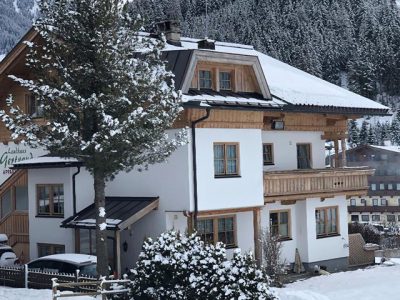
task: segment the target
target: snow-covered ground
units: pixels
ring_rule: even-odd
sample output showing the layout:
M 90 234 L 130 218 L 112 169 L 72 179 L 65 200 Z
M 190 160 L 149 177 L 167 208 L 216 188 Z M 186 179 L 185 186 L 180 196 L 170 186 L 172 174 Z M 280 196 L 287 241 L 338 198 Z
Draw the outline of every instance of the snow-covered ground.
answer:
M 28 289 L 16 288 L 0 287 L 0 300 L 52 300 L 52 295 L 51 290 L 42 290 Z M 100 297 L 95 298 L 87 296 L 81 297 L 64 297 L 59 299 L 68 300 L 98 300 L 102 298 Z
M 354 271 L 342 272 L 324 276 L 314 277 L 303 281 L 299 281 L 288 285 L 284 288 L 276 290 L 281 300 L 348 300 L 361 299 L 365 300 L 388 299 L 399 299 L 400 291 L 399 285 L 400 271 L 400 264 L 393 266 L 377 266 L 365 269 L 361 269 Z
M 365 300 L 388 299 L 399 299 L 400 289 L 398 284 L 400 276 L 400 264 L 392 266 L 376 266 L 365 269 L 361 269 L 354 271 L 342 272 L 324 276 L 320 276 L 297 282 L 288 285 L 284 288 L 280 289 L 275 289 L 281 300 L 348 300 L 361 299 Z M 13 300 L 17 299 L 32 300 L 51 300 L 51 290 L 19 289 L 0 287 L 0 300 Z M 68 297 L 59 299 L 74 300 L 96 300 L 92 297 Z

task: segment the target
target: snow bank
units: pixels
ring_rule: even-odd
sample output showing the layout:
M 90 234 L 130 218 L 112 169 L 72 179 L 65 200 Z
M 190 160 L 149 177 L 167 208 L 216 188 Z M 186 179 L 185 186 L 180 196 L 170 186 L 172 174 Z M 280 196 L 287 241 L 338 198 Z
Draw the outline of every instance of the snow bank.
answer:
M 0 300 L 15 300 L 19 299 L 28 300 L 43 300 L 52 299 L 52 295 L 51 290 L 40 290 L 30 289 L 16 288 L 0 287 Z M 101 299 L 100 295 L 96 298 L 87 296 L 82 296 L 80 297 L 64 297 L 59 299 L 70 300 L 92 300 Z

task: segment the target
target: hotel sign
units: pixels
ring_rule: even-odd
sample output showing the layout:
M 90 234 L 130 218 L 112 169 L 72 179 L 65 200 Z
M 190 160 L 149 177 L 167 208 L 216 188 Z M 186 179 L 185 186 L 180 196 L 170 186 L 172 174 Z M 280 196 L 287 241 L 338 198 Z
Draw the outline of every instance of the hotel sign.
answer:
M 0 145 L 0 184 L 1 184 L 16 171 L 11 169 L 10 169 L 13 165 L 15 163 L 34 158 L 45 154 L 46 153 L 43 149 L 39 148 L 35 149 L 30 148 L 30 147 L 19 144 L 10 143 L 7 145 Z

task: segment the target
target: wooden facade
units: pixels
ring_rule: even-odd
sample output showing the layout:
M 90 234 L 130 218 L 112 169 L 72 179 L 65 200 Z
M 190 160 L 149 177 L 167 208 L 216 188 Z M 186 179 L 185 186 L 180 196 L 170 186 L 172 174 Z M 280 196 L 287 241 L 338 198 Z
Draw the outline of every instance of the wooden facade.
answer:
M 7 234 L 9 240 L 8 243 L 14 250 L 17 256 L 26 262 L 29 261 L 29 222 L 28 211 L 23 211 L 17 210 L 15 191 L 17 187 L 26 187 L 28 179 L 27 170 L 18 170 L 0 186 L 0 201 L 2 201 L 3 196 L 7 193 L 11 192 L 11 211 L 0 219 L 0 233 Z
M 321 169 L 299 170 L 264 172 L 264 194 L 265 202 L 300 200 L 313 197 L 328 198 L 337 195 L 345 195 L 348 197 L 360 195 L 366 195 L 368 191 L 368 176 L 373 175 L 373 170 L 368 168 L 347 168 L 342 169 Z
M 211 71 L 212 77 L 212 89 L 218 91 L 220 90 L 219 85 L 219 72 L 229 72 L 231 75 L 231 90 L 234 92 L 244 92 L 257 93 L 261 94 L 261 90 L 258 84 L 257 79 L 252 66 L 248 65 L 230 64 L 221 63 L 205 61 L 199 61 L 196 66 L 195 71 L 193 75 L 190 88 L 199 89 L 199 71 L 202 70 Z

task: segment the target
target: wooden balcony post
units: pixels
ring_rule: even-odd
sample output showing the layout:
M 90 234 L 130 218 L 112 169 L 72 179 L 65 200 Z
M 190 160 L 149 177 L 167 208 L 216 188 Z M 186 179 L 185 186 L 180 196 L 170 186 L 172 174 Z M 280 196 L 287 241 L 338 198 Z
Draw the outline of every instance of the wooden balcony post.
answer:
M 334 149 L 335 153 L 334 154 L 334 167 L 337 168 L 340 166 L 339 161 L 339 150 L 338 139 L 334 139 L 333 141 L 334 143 Z
M 261 235 L 261 208 L 257 208 L 253 210 L 253 218 L 254 238 L 254 255 L 258 266 L 261 266 L 262 262 L 262 256 Z
M 346 143 L 345 138 L 342 138 L 341 140 L 342 156 L 341 167 L 345 167 L 347 166 L 346 149 Z

